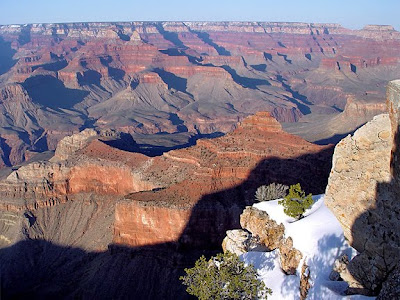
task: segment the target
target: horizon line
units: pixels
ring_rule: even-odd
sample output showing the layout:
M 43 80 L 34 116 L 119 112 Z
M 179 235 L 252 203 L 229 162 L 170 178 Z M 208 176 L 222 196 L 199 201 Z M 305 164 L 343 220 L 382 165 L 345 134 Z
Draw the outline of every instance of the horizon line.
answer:
M 235 20 L 132 20 L 128 21 L 76 21 L 54 22 L 40 22 L 12 23 L 0 24 L 0 26 L 16 26 L 39 25 L 74 24 L 78 24 L 99 23 L 97 24 L 106 23 L 133 23 L 137 22 L 146 23 L 183 23 L 187 22 L 200 23 L 242 23 L 275 24 L 286 24 L 284 23 L 293 24 L 319 25 L 335 25 L 346 29 L 355 30 L 362 30 L 368 26 L 391 27 L 396 31 L 397 31 L 394 25 L 388 24 L 366 24 L 359 28 L 354 28 L 346 27 L 340 23 L 336 22 L 316 22 L 294 21 L 255 21 L 243 20 L 239 21 Z

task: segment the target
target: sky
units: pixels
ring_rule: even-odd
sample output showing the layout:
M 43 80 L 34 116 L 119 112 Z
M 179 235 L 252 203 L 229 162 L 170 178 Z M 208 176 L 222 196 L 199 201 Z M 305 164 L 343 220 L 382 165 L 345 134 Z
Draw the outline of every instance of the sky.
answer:
M 273 22 L 277 21 L 319 23 L 339 23 L 348 28 L 359 29 L 368 24 L 392 25 L 400 32 L 400 0 L 280 0 L 209 0 L 193 1 L 171 0 L 167 1 L 143 0 L 70 0 L 66 1 L 52 0 L 0 0 L 0 24 L 52 23 L 77 22 L 126 21 L 262 21 Z

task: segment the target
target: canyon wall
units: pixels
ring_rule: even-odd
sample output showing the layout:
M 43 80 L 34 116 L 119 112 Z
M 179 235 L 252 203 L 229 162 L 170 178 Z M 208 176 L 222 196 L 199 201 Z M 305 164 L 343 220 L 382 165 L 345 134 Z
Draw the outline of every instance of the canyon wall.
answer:
M 2 284 L 1 291 L 6 298 L 31 296 L 42 298 L 50 297 L 117 298 L 134 297 L 138 299 L 171 298 L 178 297 L 185 300 L 188 296 L 178 278 L 201 254 L 210 255 L 220 250 L 221 243 L 227 229 L 239 228 L 239 216 L 245 205 L 252 203 L 256 187 L 274 181 L 289 184 L 300 181 L 305 189 L 316 194 L 324 190 L 330 166 L 331 148 L 312 144 L 285 132 L 269 112 L 259 112 L 236 125 L 236 130 L 219 138 L 198 140 L 196 146 L 167 152 L 160 156 L 151 157 L 113 147 L 124 145 L 120 140 L 126 135 L 116 132 L 87 130 L 61 140 L 55 155 L 48 161 L 35 162 L 16 168 L 3 176 L 0 182 L 0 256 Z
M 181 181 L 173 183 L 169 186 L 151 191 L 132 194 L 117 204 L 114 238 L 115 243 L 132 247 L 157 244 L 163 242 L 178 242 L 180 246 L 197 247 L 220 247 L 226 228 L 237 228 L 240 214 L 245 205 L 254 202 L 254 192 L 259 185 L 269 182 L 278 182 L 288 184 L 300 182 L 306 189 L 315 193 L 323 190 L 326 183 L 324 173 L 329 167 L 328 159 L 331 149 L 309 143 L 298 137 L 285 133 L 278 122 L 268 112 L 260 112 L 255 115 L 244 119 L 233 132 L 219 138 L 199 140 L 195 146 L 186 149 L 167 152 L 163 157 L 175 165 L 180 166 L 179 173 L 184 175 Z M 171 176 L 174 169 L 168 169 L 167 174 Z
M 312 141 L 328 139 L 333 136 L 350 132 L 384 110 L 381 106 L 386 82 L 398 75 L 400 34 L 389 26 L 368 26 L 361 30 L 350 30 L 334 24 L 281 23 L 269 22 L 118 22 L 107 23 L 30 24 L 0 26 L 0 51 L 2 58 L 0 65 L 0 109 L 2 113 L 0 120 L 0 168 L 15 165 L 29 159 L 29 151 L 53 150 L 62 138 L 87 128 L 111 128 L 131 134 L 188 133 L 195 135 L 225 133 L 234 129 L 238 121 L 258 111 L 270 111 L 278 121 L 287 123 L 300 122 L 301 126 L 289 125 L 285 128 Z M 314 132 L 312 128 L 330 128 L 320 132 Z M 353 118 L 358 118 L 356 123 L 349 122 Z

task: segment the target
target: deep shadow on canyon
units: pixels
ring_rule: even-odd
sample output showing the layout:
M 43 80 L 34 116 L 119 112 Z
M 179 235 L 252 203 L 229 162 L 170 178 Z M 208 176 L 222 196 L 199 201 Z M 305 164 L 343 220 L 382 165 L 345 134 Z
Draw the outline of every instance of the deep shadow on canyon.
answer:
M 239 228 L 239 217 L 245 206 L 253 204 L 255 191 L 258 186 L 272 182 L 291 184 L 299 182 L 306 191 L 315 194 L 324 192 L 331 166 L 332 147 L 319 153 L 306 155 L 291 159 L 268 158 L 260 162 L 252 171 L 249 177 L 240 185 L 224 190 L 204 195 L 193 207 L 190 218 L 178 241 L 173 243 L 166 243 L 137 248 L 110 244 L 107 251 L 91 252 L 68 246 L 62 246 L 43 240 L 25 240 L 0 250 L 1 299 L 8 299 L 71 299 L 190 299 L 178 277 L 184 273 L 184 268 L 193 266 L 196 259 L 204 253 L 207 257 L 221 251 L 221 243 L 227 229 Z

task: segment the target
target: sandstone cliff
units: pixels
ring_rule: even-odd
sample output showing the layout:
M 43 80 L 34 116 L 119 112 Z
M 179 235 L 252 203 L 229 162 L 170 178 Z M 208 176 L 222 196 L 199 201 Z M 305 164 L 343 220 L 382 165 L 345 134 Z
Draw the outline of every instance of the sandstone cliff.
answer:
M 317 146 L 307 142 L 298 137 L 285 133 L 277 122 L 269 113 L 261 112 L 242 121 L 235 131 L 220 138 L 199 140 L 196 146 L 187 149 L 170 151 L 159 158 L 155 158 L 152 165 L 148 170 L 154 172 L 161 164 L 166 171 L 167 176 L 174 174 L 176 182 L 171 182 L 162 189 L 132 194 L 117 204 L 114 240 L 118 244 L 137 246 L 178 241 L 183 245 L 218 247 L 221 243 L 225 233 L 224 228 L 235 228 L 238 223 L 238 217 L 246 203 L 252 203 L 254 190 L 262 183 L 275 181 L 290 184 L 299 181 L 309 190 L 318 191 L 325 185 L 323 170 L 327 167 L 325 157 L 329 156 L 330 148 Z M 162 171 L 158 176 L 160 183 L 165 176 Z M 318 179 L 311 184 L 310 180 L 314 175 Z M 132 219 L 132 215 L 139 216 Z
M 387 293 L 387 289 L 394 288 L 393 283 L 383 283 L 395 272 L 399 265 L 399 233 L 398 176 L 398 166 L 397 162 L 398 148 L 398 117 L 397 113 L 399 94 L 398 80 L 388 84 L 387 99 L 389 115 L 382 115 L 378 116 L 355 132 L 354 136 L 350 136 L 342 140 L 335 149 L 332 169 L 326 191 L 326 201 L 341 223 L 346 237 L 360 253 L 350 263 L 348 267 L 351 274 L 360 282 L 358 286 L 355 282 L 352 287 L 355 290 L 365 287 L 368 293 L 377 294 L 384 284 Z

